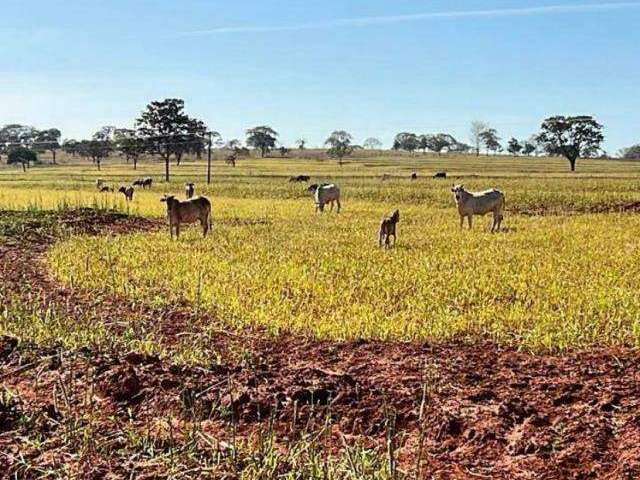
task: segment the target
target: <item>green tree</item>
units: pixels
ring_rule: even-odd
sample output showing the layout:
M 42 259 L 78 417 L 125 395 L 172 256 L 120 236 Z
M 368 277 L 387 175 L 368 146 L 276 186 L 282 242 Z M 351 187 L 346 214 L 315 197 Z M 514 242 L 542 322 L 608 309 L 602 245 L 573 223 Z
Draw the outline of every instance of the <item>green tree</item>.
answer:
M 534 152 L 536 151 L 536 145 L 528 140 L 526 140 L 522 145 L 522 153 L 527 156 L 529 156 Z
M 97 166 L 98 170 L 101 170 L 101 162 L 109 156 L 113 148 L 112 142 L 103 140 L 82 140 L 78 146 L 78 150 L 81 156 L 91 159 Z
M 139 136 L 144 138 L 149 153 L 158 154 L 165 162 L 165 179 L 168 183 L 170 177 L 170 162 L 171 156 L 181 157 L 184 152 L 185 140 L 190 145 L 201 133 L 204 123 L 191 118 L 184 112 L 184 103 L 183 99 L 169 98 L 164 100 L 151 102 L 136 121 Z
M 278 133 L 270 127 L 266 126 L 258 126 L 246 131 L 247 138 L 246 141 L 247 146 L 260 150 L 261 156 L 263 159 L 275 146 L 277 141 Z
M 625 159 L 630 160 L 640 160 L 640 144 L 638 144 L 627 148 L 623 149 L 620 156 Z
M 36 163 L 38 159 L 36 152 L 30 149 L 25 147 L 20 146 L 11 149 L 8 154 L 8 164 L 21 164 L 24 172 L 25 172 L 30 163 Z
M 407 151 L 412 154 L 416 149 L 420 148 L 420 142 L 417 135 L 413 133 L 407 132 L 402 132 L 397 134 L 394 140 L 393 147 L 394 150 L 403 150 Z
M 69 155 L 76 156 L 78 153 L 78 147 L 79 143 L 77 140 L 73 139 L 65 139 L 62 143 L 61 148 L 65 153 Z
M 306 150 L 305 149 L 307 141 L 303 138 L 299 138 L 295 143 L 300 151 Z
M 507 146 L 507 150 L 511 155 L 516 156 L 523 150 L 523 146 L 516 138 L 512 137 L 509 141 Z
M 56 165 L 56 153 L 61 147 L 60 143 L 61 133 L 59 129 L 55 128 L 49 128 L 51 129 L 42 130 L 37 133 L 34 140 L 34 146 L 43 151 L 50 151 L 52 154 L 52 163 Z
M 454 145 L 458 143 L 454 137 L 448 134 L 442 133 L 432 134 L 422 135 L 420 138 L 420 147 L 424 149 L 425 148 L 437 153 L 440 156 L 442 152 L 445 148 L 450 149 Z
M 353 136 L 344 130 L 333 131 L 332 133 L 325 142 L 325 145 L 329 147 L 327 153 L 330 157 L 337 158 L 339 165 L 342 165 L 344 157 L 352 154 L 354 150 L 361 147 L 352 144 Z
M 545 119 L 541 127 L 541 131 L 537 138 L 540 144 L 547 154 L 565 157 L 569 161 L 571 171 L 575 172 L 576 162 L 579 157 L 590 157 L 597 154 L 604 139 L 603 128 L 592 116 L 555 116 Z
M 495 153 L 502 150 L 502 147 L 500 143 L 500 138 L 497 134 L 496 130 L 492 128 L 488 128 L 481 132 L 480 136 L 482 143 L 487 149 L 487 155 L 489 151 Z
M 140 158 L 145 152 L 147 148 L 146 142 L 144 138 L 139 137 L 136 130 L 132 129 L 121 128 L 116 130 L 114 133 L 114 148 L 124 156 L 128 164 L 131 160 L 135 171 L 137 168 L 137 164 Z

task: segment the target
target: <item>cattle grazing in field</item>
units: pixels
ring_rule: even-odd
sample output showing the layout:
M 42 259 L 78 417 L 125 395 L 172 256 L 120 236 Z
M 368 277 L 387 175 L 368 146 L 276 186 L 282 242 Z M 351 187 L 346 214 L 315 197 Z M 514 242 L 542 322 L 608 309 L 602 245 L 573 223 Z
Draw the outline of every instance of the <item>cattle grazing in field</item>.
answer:
M 150 177 L 144 177 L 146 178 L 142 179 L 142 185 L 143 189 L 151 189 L 153 183 L 153 179 Z
M 323 212 L 325 204 L 330 204 L 330 211 L 333 211 L 334 203 L 337 203 L 337 213 L 340 213 L 341 208 L 340 197 L 340 190 L 338 186 L 334 184 L 324 184 L 312 184 L 307 190 L 314 193 L 314 197 L 316 208 L 316 212 Z
M 103 184 L 98 188 L 100 193 L 112 192 L 114 191 L 113 187 L 110 186 L 105 184 Z
M 447 177 L 447 173 L 445 172 L 437 172 L 434 176 L 433 178 L 438 179 L 446 179 Z
M 187 199 L 194 197 L 195 191 L 195 184 L 193 183 L 186 183 L 185 186 L 185 194 Z
M 472 219 L 473 215 L 484 215 L 490 212 L 493 212 L 493 222 L 490 232 L 499 231 L 504 216 L 503 211 L 505 204 L 505 197 L 503 193 L 495 189 L 474 193 L 466 191 L 463 185 L 455 185 L 452 189 L 460 218 L 460 226 L 462 229 L 464 222 L 464 218 L 467 217 L 470 230 L 472 227 Z
M 211 228 L 211 202 L 205 197 L 198 197 L 189 199 L 185 201 L 181 201 L 172 196 L 165 195 L 160 201 L 167 203 L 167 210 L 171 239 L 175 228 L 176 238 L 179 238 L 181 224 L 200 222 L 205 237 Z
M 126 201 L 132 201 L 135 190 L 134 190 L 133 186 L 121 186 L 118 190 L 118 192 L 122 193 L 125 197 Z
M 418 175 L 417 172 L 412 172 L 411 176 L 411 180 L 416 180 L 418 179 Z
M 137 187 L 142 187 L 143 185 L 143 179 L 137 179 L 132 182 L 132 186 Z
M 379 247 L 382 247 L 384 241 L 385 248 L 390 248 L 391 244 L 390 237 L 393 236 L 393 244 L 395 247 L 396 239 L 396 226 L 400 219 L 399 210 L 396 210 L 388 217 L 383 218 L 380 225 L 378 238 L 379 242 Z
M 296 176 L 293 176 L 289 178 L 289 182 L 307 182 L 310 180 L 310 176 L 306 175 L 300 175 Z

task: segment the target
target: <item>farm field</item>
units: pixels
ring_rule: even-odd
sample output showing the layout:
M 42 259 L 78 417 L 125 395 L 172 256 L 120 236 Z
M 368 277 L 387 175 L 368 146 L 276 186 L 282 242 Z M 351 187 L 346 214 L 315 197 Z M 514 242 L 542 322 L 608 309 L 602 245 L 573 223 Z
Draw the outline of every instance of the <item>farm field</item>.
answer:
M 164 476 L 187 478 L 194 472 L 214 478 L 273 478 L 276 471 L 306 471 L 308 478 L 525 478 L 583 478 L 593 473 L 622 479 L 640 475 L 640 452 L 631 440 L 638 435 L 640 318 L 640 165 L 632 162 L 580 160 L 577 174 L 569 174 L 563 159 L 419 155 L 396 158 L 386 155 L 351 160 L 340 167 L 333 162 L 304 159 L 245 159 L 234 168 L 215 163 L 212 185 L 204 184 L 205 164 L 192 159 L 172 168 L 172 181 L 162 182 L 163 164 L 145 162 L 136 170 L 113 159 L 100 170 L 85 163 L 35 167 L 26 172 L 0 168 L 0 260 L 4 280 L 0 288 L 0 356 L 3 379 L 0 420 L 3 427 L 0 445 L 14 454 L 0 458 L 0 465 L 22 475 L 43 476 L 65 458 L 75 474 L 98 475 L 113 471 L 124 458 Z M 187 180 L 213 201 L 213 232 L 205 239 L 196 227 L 187 228 L 179 240 L 169 239 L 163 193 L 182 195 Z M 488 218 L 476 217 L 473 230 L 461 230 L 450 189 L 454 182 L 473 190 L 497 187 L 506 194 L 505 230 L 491 235 Z M 341 186 L 343 212 L 317 215 L 305 184 L 288 182 L 290 176 L 305 173 L 313 183 L 332 180 Z M 387 251 L 376 247 L 379 219 L 397 207 L 401 213 L 397 246 Z M 119 193 L 97 193 L 97 178 L 115 187 L 149 175 L 156 181 L 151 190 L 138 190 L 129 205 Z M 431 178 L 436 171 L 448 171 L 446 181 Z M 16 452 L 29 451 L 20 463 Z

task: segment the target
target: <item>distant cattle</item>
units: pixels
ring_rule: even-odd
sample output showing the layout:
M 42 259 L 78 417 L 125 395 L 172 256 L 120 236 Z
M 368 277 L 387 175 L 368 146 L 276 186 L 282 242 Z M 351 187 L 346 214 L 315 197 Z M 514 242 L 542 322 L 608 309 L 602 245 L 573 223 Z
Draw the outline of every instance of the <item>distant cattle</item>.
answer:
M 137 187 L 142 187 L 143 185 L 143 179 L 137 179 L 132 182 L 132 186 Z
M 193 197 L 195 193 L 195 184 L 193 183 L 186 183 L 185 186 L 185 190 L 186 198 L 189 199 Z
M 383 174 L 381 180 L 383 181 L 387 181 L 391 179 L 391 175 L 387 174 Z
M 108 186 L 110 185 L 102 184 L 103 185 L 99 186 L 99 191 L 103 193 L 108 192 L 112 192 L 114 191 L 113 187 Z
M 462 229 L 464 222 L 464 218 L 467 217 L 470 230 L 472 227 L 472 219 L 473 215 L 484 215 L 490 212 L 493 212 L 493 222 L 490 232 L 499 231 L 504 216 L 503 211 L 505 204 L 505 197 L 503 193 L 495 189 L 485 191 L 476 193 L 468 192 L 463 185 L 455 185 L 452 189 L 460 218 L 460 226 Z
M 390 237 L 393 236 L 393 244 L 395 247 L 396 239 L 396 226 L 400 219 L 399 210 L 395 210 L 389 217 L 383 218 L 380 225 L 378 238 L 379 242 L 379 247 L 383 247 L 382 246 L 384 240 L 385 249 L 390 247 Z
M 289 178 L 289 182 L 306 182 L 310 181 L 310 176 L 306 175 L 300 175 L 296 176 L 293 176 Z
M 136 187 L 141 187 L 144 189 L 151 189 L 153 181 L 154 180 L 150 177 L 146 177 L 141 179 L 137 179 L 131 184 Z
M 411 180 L 417 180 L 418 178 L 418 174 L 416 172 L 412 172 L 411 176 Z
M 167 203 L 167 210 L 171 239 L 175 228 L 176 238 L 179 238 L 181 224 L 200 222 L 205 237 L 211 228 L 211 202 L 205 197 L 197 197 L 184 201 L 180 201 L 173 196 L 165 196 L 160 201 Z
M 316 212 L 323 212 L 325 204 L 330 204 L 330 211 L 333 211 L 334 203 L 337 203 L 337 213 L 339 213 L 341 209 L 340 196 L 340 190 L 338 186 L 334 184 L 312 184 L 307 190 L 314 193 L 314 197 L 316 208 Z
M 447 177 L 447 173 L 445 172 L 437 172 L 434 176 L 435 179 L 446 179 Z
M 134 194 L 134 190 L 133 186 L 121 186 L 118 191 L 124 195 L 127 202 L 128 201 L 132 201 L 133 199 Z

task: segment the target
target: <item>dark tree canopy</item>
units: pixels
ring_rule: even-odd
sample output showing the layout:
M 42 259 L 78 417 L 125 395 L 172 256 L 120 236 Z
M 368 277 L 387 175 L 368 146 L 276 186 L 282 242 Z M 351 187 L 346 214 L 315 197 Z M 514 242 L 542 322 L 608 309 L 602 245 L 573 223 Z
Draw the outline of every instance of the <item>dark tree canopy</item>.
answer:
M 627 148 L 622 151 L 621 157 L 628 160 L 640 160 L 640 144 L 638 144 Z
M 454 137 L 448 134 L 442 133 L 435 134 L 431 134 L 421 135 L 419 138 L 420 146 L 423 150 L 427 149 L 436 153 L 440 155 L 444 149 L 449 149 L 453 146 L 458 143 Z
M 8 154 L 7 164 L 21 164 L 23 169 L 25 172 L 30 163 L 35 163 L 38 159 L 36 152 L 30 149 L 25 147 L 20 146 L 11 149 Z
M 114 148 L 124 156 L 128 164 L 131 160 L 133 163 L 134 170 L 137 169 L 137 164 L 140 157 L 144 154 L 147 149 L 147 144 L 144 138 L 138 136 L 137 131 L 132 129 L 121 128 L 115 130 L 113 137 L 114 137 Z
M 597 154 L 604 139 L 602 131 L 603 127 L 590 116 L 575 116 L 571 117 L 555 116 L 547 119 L 542 123 L 540 135 L 536 138 L 548 155 L 562 156 L 569 160 L 571 171 L 575 171 L 576 162 L 579 157 L 590 157 Z
M 107 158 L 113 149 L 113 145 L 111 141 L 97 140 L 83 140 L 78 145 L 78 151 L 81 156 L 89 158 L 97 165 L 99 171 L 101 168 L 101 163 L 103 159 Z
M 330 157 L 337 158 L 340 165 L 342 165 L 343 158 L 352 154 L 354 150 L 361 147 L 352 144 L 353 136 L 347 132 L 342 130 L 337 130 L 332 133 L 325 142 L 325 145 L 329 147 L 327 153 Z
M 526 140 L 522 145 L 522 153 L 527 156 L 529 156 L 536 151 L 536 145 L 528 140 Z
M 523 146 L 516 138 L 512 137 L 509 141 L 507 147 L 507 151 L 511 154 L 515 156 L 516 156 L 523 150 Z
M 258 126 L 246 131 L 247 138 L 245 143 L 250 147 L 260 150 L 261 156 L 264 158 L 275 146 L 277 141 L 278 133 L 269 126 Z
M 198 120 L 190 118 L 184 111 L 184 103 L 183 99 L 169 98 L 164 100 L 151 102 L 136 121 L 139 136 L 143 138 L 150 153 L 160 155 L 165 163 L 165 180 L 169 182 L 170 174 L 170 159 L 173 154 L 177 160 L 181 158 L 183 154 L 199 142 L 206 129 L 204 123 Z
M 480 133 L 480 138 L 483 144 L 488 151 L 495 153 L 502 150 L 502 147 L 500 143 L 500 138 L 498 135 L 496 130 L 492 128 L 488 128 Z
M 50 151 L 52 154 L 52 160 L 55 165 L 56 161 L 56 151 L 61 148 L 60 141 L 62 135 L 59 129 L 51 128 L 50 129 L 42 130 L 37 133 L 34 140 L 34 146 L 41 151 Z
M 404 150 L 413 153 L 416 149 L 420 148 L 420 142 L 418 137 L 416 134 L 408 132 L 402 132 L 397 134 L 394 140 L 393 147 L 394 150 Z

